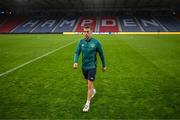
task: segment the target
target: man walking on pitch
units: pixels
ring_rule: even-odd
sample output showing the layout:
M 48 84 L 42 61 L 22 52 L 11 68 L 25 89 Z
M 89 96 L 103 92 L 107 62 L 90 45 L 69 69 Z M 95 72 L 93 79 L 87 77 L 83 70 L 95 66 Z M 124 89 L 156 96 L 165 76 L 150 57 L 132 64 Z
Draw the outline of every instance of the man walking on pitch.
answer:
M 87 81 L 87 89 L 88 87 L 87 96 L 87 100 L 84 106 L 83 111 L 84 112 L 88 112 L 88 111 L 90 107 L 90 102 L 92 98 L 93 98 L 96 93 L 95 86 L 94 88 L 93 82 L 95 79 L 96 70 L 97 64 L 97 60 L 96 56 L 98 52 L 102 62 L 102 70 L 105 71 L 106 69 L 105 59 L 104 56 L 102 47 L 99 41 L 93 38 L 92 37 L 92 27 L 90 26 L 85 26 L 83 30 L 84 30 L 84 32 L 85 38 L 80 40 L 80 41 L 77 47 L 74 57 L 74 62 L 73 67 L 75 70 L 78 66 L 78 59 L 81 52 L 82 52 L 82 72 L 84 76 L 84 77 Z

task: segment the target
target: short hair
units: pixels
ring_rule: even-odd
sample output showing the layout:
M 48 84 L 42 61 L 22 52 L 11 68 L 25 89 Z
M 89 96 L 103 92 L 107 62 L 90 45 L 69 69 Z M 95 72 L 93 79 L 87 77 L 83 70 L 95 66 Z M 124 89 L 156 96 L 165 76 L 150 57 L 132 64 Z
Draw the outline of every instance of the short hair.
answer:
M 84 25 L 84 28 L 87 29 L 93 30 L 93 27 L 90 25 Z

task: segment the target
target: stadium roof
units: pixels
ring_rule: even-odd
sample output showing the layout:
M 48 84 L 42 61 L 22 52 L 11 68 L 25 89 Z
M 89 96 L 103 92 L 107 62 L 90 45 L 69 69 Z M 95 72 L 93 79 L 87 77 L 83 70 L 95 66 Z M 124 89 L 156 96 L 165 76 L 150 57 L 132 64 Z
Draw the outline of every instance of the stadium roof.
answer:
M 151 14 L 170 14 L 179 13 L 180 11 L 180 7 L 179 9 L 180 4 L 180 0 L 0 0 L 0 8 L 3 9 L 9 9 L 15 13 L 17 15 L 31 15 L 31 14 L 44 16 L 55 15 L 63 15 L 61 16 L 68 15 L 66 16 L 75 15 L 104 15 L 135 14 L 142 14 L 147 15 L 147 12 Z
M 57 9 L 61 10 L 68 9 L 82 10 L 86 9 L 99 10 L 113 9 L 132 8 L 155 8 L 159 7 L 164 8 L 178 8 L 180 5 L 180 0 L 1 0 L 0 3 L 0 7 L 11 8 L 16 8 L 20 7 L 29 8 L 34 9 L 32 8 L 41 9 Z

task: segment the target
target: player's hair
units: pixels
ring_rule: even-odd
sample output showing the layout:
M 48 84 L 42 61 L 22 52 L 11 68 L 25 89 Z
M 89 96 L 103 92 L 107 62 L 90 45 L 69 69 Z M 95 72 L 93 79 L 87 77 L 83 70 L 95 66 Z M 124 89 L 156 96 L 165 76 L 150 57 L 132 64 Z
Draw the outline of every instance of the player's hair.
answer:
M 92 26 L 90 25 L 84 25 L 84 28 L 87 29 L 93 30 Z

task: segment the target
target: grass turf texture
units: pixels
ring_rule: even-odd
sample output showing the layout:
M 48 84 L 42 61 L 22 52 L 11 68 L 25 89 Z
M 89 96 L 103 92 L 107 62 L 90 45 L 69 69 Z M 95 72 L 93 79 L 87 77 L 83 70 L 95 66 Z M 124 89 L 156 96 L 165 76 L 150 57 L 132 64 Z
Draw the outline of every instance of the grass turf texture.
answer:
M 26 118 L 33 119 L 78 118 L 78 119 L 89 118 L 119 118 L 124 119 L 135 118 L 153 118 L 157 119 L 172 118 L 180 118 L 180 45 L 180 35 L 94 35 L 103 45 L 108 68 L 106 73 L 101 72 L 101 62 L 99 61 L 95 84 L 97 93 L 92 102 L 90 110 L 88 113 L 83 113 L 82 110 L 86 97 L 86 82 L 81 73 L 81 67 L 77 70 L 72 70 L 73 57 L 77 42 L 43 58 L 36 61 L 8 74 L 0 77 L 0 118 L 3 119 L 7 118 L 12 119 Z M 51 35 L 0 35 L 0 74 L 17 66 L 66 44 L 78 40 L 84 36 L 79 35 Z

